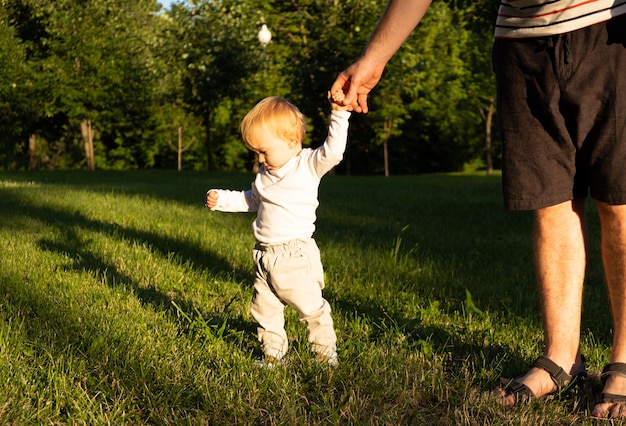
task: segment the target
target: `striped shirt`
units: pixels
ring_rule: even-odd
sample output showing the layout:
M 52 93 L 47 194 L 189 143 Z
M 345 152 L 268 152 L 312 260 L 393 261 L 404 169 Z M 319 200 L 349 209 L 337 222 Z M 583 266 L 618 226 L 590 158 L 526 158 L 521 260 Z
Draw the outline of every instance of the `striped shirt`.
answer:
M 619 15 L 626 14 L 626 0 L 502 0 L 497 17 L 495 31 L 495 38 L 521 38 L 547 36 L 573 31 L 608 20 Z

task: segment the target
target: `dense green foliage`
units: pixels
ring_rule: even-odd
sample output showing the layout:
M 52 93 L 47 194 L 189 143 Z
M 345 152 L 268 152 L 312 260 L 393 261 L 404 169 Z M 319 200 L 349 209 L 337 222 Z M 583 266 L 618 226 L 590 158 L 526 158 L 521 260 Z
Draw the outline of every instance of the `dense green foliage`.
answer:
M 153 171 L 109 172 L 58 171 L 29 173 L 0 172 L 0 425 L 568 425 L 593 424 L 584 414 L 593 400 L 564 397 L 514 408 L 502 407 L 487 397 L 500 376 L 520 375 L 542 350 L 541 322 L 532 267 L 530 212 L 507 213 L 501 206 L 499 177 L 483 175 L 427 175 L 402 177 L 328 176 L 322 183 L 316 235 L 326 272 L 325 295 L 332 307 L 341 364 L 333 371 L 314 362 L 305 337 L 306 329 L 293 309 L 286 309 L 291 348 L 285 365 L 269 371 L 253 365 L 260 352 L 255 323 L 249 312 L 252 271 L 252 215 L 209 212 L 201 203 L 208 187 L 247 188 L 252 174 Z M 589 360 L 592 388 L 599 389 L 599 368 L 608 360 L 611 341 L 611 321 L 602 277 L 597 215 L 590 209 L 590 262 L 584 302 L 582 350 Z
M 238 125 L 243 115 L 260 99 L 271 94 L 287 97 L 299 106 L 309 119 L 308 144 L 319 145 L 325 137 L 329 109 L 325 94 L 338 73 L 359 56 L 385 4 L 376 0 L 325 1 L 187 0 L 164 11 L 156 0 L 121 2 L 113 0 L 0 0 L 0 167 L 6 169 L 43 168 L 53 169 L 89 167 L 86 129 L 91 128 L 95 167 L 102 169 L 176 168 L 179 132 L 181 128 L 182 168 L 201 170 L 249 170 L 255 160 L 239 140 Z M 391 174 L 400 174 L 480 168 L 484 164 L 485 124 L 481 114 L 495 97 L 492 73 L 489 64 L 492 23 L 496 2 L 485 0 L 478 2 L 447 1 L 435 2 L 423 22 L 390 63 L 385 76 L 371 96 L 372 114 L 352 118 L 349 153 L 340 171 L 364 174 L 383 173 L 383 143 L 388 147 Z M 264 22 L 273 34 L 270 43 L 262 47 L 256 35 Z

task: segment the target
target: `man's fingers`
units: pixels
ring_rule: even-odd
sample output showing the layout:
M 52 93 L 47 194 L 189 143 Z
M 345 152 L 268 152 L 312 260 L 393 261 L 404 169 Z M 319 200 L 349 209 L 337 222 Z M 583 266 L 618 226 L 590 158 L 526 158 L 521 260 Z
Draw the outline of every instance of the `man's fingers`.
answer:
M 360 83 L 356 81 L 345 71 L 342 71 L 339 75 L 331 88 L 331 93 L 335 93 L 341 90 L 344 94 L 343 100 L 336 100 L 341 104 L 348 107 L 349 110 L 359 113 L 368 113 L 367 98 L 367 94 L 363 93 L 359 93 Z
M 364 113 L 364 114 L 368 112 L 367 98 L 367 94 L 359 94 L 358 97 L 358 104 L 361 110 L 360 112 Z
M 333 84 L 330 91 L 333 94 L 339 91 L 343 91 L 344 93 L 346 92 L 345 88 L 347 81 L 347 77 L 346 79 L 344 72 L 340 73 L 336 80 Z
M 344 84 L 344 93 L 345 95 L 343 100 L 343 104 L 346 105 L 352 105 L 356 104 L 358 86 L 351 81 L 347 88 L 346 88 Z

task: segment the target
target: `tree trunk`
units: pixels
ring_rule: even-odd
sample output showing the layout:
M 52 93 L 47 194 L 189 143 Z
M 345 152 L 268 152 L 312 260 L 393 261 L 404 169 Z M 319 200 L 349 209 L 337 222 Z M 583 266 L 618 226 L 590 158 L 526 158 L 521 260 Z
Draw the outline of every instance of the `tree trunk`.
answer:
M 88 170 L 95 170 L 95 161 L 93 141 L 93 129 L 92 124 L 90 120 L 85 119 L 81 121 L 81 132 L 83 139 L 87 166 Z
M 351 175 L 351 163 L 350 148 L 350 144 L 347 144 L 347 145 L 344 156 L 345 173 L 349 176 Z
M 178 130 L 178 171 L 182 171 L 182 154 L 183 150 L 182 147 L 183 131 L 183 127 L 179 125 Z
M 205 143 L 207 155 L 208 166 L 208 170 L 210 171 L 214 170 L 214 166 L 213 151 L 211 136 L 211 127 L 210 112 L 206 110 L 204 115 L 205 137 Z
M 182 171 L 182 154 L 187 150 L 193 145 L 195 141 L 195 137 L 192 137 L 190 141 L 187 145 L 183 146 L 183 137 L 184 127 L 180 125 L 178 127 L 178 143 L 176 147 L 169 139 L 168 143 L 177 153 L 177 167 L 178 171 Z
M 495 113 L 495 98 L 493 97 L 489 99 L 489 104 L 488 108 L 486 112 L 481 107 L 479 110 L 481 116 L 485 122 L 485 158 L 487 171 L 487 175 L 493 175 L 492 143 L 492 127 L 493 117 Z
M 37 169 L 38 165 L 38 160 L 36 150 L 36 139 L 35 134 L 30 134 L 29 137 L 28 149 L 29 157 L 29 170 L 33 170 Z
M 390 118 L 385 121 L 383 126 L 384 132 L 383 148 L 384 160 L 384 169 L 385 177 L 389 177 L 390 173 L 389 169 L 388 148 L 388 141 L 390 137 L 391 131 L 393 127 L 393 119 Z
M 385 177 L 389 177 L 389 173 L 388 154 L 388 140 L 386 137 L 383 143 L 384 163 L 384 173 Z
M 492 145 L 492 126 L 493 116 L 495 112 L 495 98 L 491 97 L 489 107 L 486 115 L 485 134 L 485 151 L 487 167 L 487 174 L 492 176 L 493 172 Z

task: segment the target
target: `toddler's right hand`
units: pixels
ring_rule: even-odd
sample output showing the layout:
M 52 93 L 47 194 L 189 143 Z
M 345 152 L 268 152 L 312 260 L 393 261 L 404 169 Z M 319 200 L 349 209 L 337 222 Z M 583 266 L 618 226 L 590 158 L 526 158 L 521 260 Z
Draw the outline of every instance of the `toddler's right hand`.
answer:
M 344 106 L 342 103 L 343 99 L 344 101 L 345 96 L 344 92 L 340 89 L 334 93 L 328 92 L 328 98 L 330 102 L 331 106 L 331 109 L 335 111 L 348 110 L 349 108 L 348 106 Z
M 217 205 L 218 195 L 217 191 L 211 190 L 209 190 L 206 195 L 206 197 L 205 206 L 209 208 L 213 208 Z

